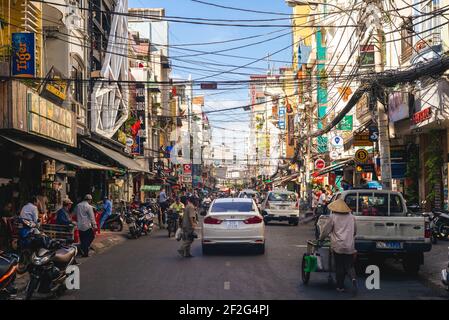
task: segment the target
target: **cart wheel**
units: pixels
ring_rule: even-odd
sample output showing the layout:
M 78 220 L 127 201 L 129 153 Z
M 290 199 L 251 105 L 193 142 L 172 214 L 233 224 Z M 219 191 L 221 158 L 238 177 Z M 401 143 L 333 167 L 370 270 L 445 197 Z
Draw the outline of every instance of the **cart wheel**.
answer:
M 305 270 L 307 262 L 305 258 L 306 256 L 306 254 L 304 254 L 302 259 L 301 270 L 303 284 L 307 285 L 310 279 L 310 272 L 306 272 Z

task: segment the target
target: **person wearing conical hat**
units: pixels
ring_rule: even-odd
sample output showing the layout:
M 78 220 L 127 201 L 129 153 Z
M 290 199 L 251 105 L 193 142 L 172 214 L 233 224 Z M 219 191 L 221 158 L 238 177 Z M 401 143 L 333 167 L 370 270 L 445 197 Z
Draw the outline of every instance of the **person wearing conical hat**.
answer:
M 328 204 L 328 209 L 332 212 L 320 235 L 319 239 L 321 241 L 330 236 L 331 245 L 331 249 L 335 258 L 335 263 L 337 287 L 337 291 L 341 292 L 344 291 L 344 282 L 346 273 L 351 278 L 354 291 L 356 294 L 357 287 L 355 271 L 353 264 L 355 251 L 355 245 L 356 225 L 354 216 L 351 214 L 352 210 L 341 198 Z

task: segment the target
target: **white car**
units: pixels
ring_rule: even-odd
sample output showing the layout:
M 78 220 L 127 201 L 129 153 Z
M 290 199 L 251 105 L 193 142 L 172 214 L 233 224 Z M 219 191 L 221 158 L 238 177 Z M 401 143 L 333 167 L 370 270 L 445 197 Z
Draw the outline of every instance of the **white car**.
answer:
M 284 190 L 273 190 L 268 193 L 266 197 L 261 206 L 261 210 L 266 224 L 267 224 L 271 221 L 286 221 L 290 224 L 296 226 L 299 224 L 299 206 L 298 199 L 296 193 Z
M 203 221 L 202 234 L 202 242 L 203 254 L 209 254 L 212 247 L 226 244 L 245 245 L 254 246 L 259 254 L 263 254 L 265 250 L 265 228 L 263 219 L 254 201 L 249 198 L 221 198 L 213 201 L 206 216 Z

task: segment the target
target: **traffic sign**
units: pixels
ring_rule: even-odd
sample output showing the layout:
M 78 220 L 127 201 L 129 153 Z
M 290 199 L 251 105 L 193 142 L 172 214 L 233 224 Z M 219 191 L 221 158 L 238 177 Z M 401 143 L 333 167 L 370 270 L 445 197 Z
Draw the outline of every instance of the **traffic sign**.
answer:
M 337 135 L 332 138 L 331 143 L 334 147 L 340 148 L 344 146 L 344 141 L 342 137 Z
M 192 173 L 192 169 L 191 164 L 184 164 L 183 167 L 183 173 L 186 174 L 190 174 Z
M 331 151 L 329 155 L 331 160 L 335 160 L 339 157 L 339 153 L 336 151 Z
M 315 169 L 318 169 L 319 170 L 324 168 L 325 166 L 325 161 L 322 159 L 317 159 L 315 162 Z
M 364 149 L 360 149 L 356 151 L 355 155 L 355 159 L 357 162 L 364 163 L 368 160 L 368 152 Z

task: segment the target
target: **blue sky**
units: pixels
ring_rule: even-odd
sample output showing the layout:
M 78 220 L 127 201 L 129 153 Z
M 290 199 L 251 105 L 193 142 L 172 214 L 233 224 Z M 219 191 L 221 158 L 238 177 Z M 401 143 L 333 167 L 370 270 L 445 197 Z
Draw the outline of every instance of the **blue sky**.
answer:
M 284 27 L 270 27 L 256 28 L 202 25 L 187 24 L 174 22 L 170 23 L 170 45 L 224 41 L 238 38 L 253 37 L 245 40 L 221 44 L 195 46 L 173 47 L 170 51 L 173 67 L 172 75 L 186 77 L 190 73 L 193 79 L 216 80 L 245 80 L 249 78 L 249 74 L 256 74 L 265 73 L 269 62 L 265 59 L 235 71 L 242 74 L 228 74 L 211 77 L 211 75 L 253 62 L 253 59 L 261 59 L 271 54 L 272 65 L 277 68 L 287 64 L 291 59 L 291 36 L 290 32 L 288 16 L 244 12 L 213 7 L 187 0 L 159 0 L 155 1 L 141 0 L 129 0 L 129 7 L 141 7 L 166 8 L 166 16 L 179 17 L 197 17 L 197 18 L 246 20 L 255 19 L 284 19 L 276 21 L 266 21 L 255 24 L 273 24 L 284 25 Z M 249 129 L 248 122 L 249 116 L 248 112 L 234 110 L 227 112 L 210 114 L 209 118 L 213 127 L 213 138 L 215 144 L 225 142 L 236 146 L 239 156 L 243 157 L 243 143 Z M 196 95 L 205 95 L 205 110 L 223 109 L 248 104 L 248 89 L 246 85 L 239 85 L 235 87 L 222 87 L 215 91 L 195 91 Z M 292 10 L 281 0 L 203 0 L 221 5 L 254 10 L 289 14 Z M 237 57 L 230 57 L 213 54 L 185 57 L 197 53 L 181 49 L 194 49 L 208 52 L 229 49 L 239 46 L 251 44 L 255 42 L 264 42 L 239 49 L 223 52 L 223 54 L 232 55 Z M 272 54 L 283 48 L 287 48 L 276 55 Z M 207 63 L 220 64 L 227 66 L 215 66 Z M 235 22 L 241 25 L 245 22 Z

